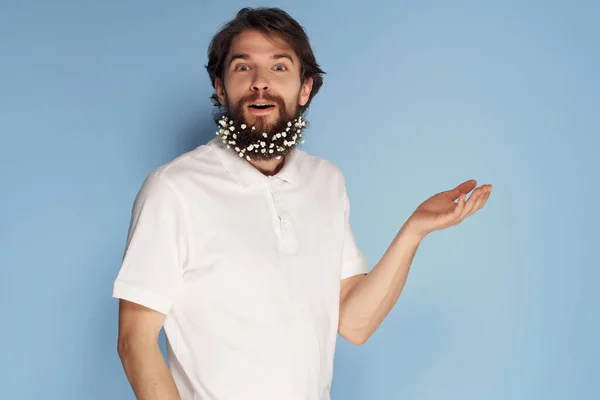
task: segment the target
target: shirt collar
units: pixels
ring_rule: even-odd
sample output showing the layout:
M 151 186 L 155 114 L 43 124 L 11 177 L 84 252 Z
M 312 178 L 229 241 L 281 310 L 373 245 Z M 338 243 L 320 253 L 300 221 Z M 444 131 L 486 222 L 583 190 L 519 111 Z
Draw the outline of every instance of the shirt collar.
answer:
M 247 188 L 266 182 L 268 178 L 253 166 L 249 162 L 235 154 L 231 149 L 227 149 L 225 144 L 218 138 L 214 138 L 209 143 L 226 170 L 242 187 Z M 285 181 L 295 185 L 301 184 L 301 169 L 299 165 L 300 150 L 296 148 L 286 155 L 283 167 L 274 177 Z

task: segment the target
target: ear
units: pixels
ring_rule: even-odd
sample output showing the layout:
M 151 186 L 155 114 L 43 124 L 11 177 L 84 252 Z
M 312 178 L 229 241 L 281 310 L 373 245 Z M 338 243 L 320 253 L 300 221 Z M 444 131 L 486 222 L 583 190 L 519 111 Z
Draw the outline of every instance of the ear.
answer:
M 314 78 L 310 77 L 306 79 L 302 85 L 300 90 L 298 102 L 300 106 L 304 106 L 308 101 L 312 90 L 313 83 L 313 79 Z
M 226 105 L 226 94 L 224 85 L 220 78 L 216 77 L 214 83 L 216 93 L 219 101 L 221 105 Z

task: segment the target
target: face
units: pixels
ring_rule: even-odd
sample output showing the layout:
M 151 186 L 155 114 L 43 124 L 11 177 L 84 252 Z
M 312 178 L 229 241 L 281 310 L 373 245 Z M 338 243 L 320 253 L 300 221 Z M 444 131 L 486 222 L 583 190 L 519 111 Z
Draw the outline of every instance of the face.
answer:
M 215 78 L 215 89 L 220 102 L 227 107 L 227 116 L 239 125 L 243 124 L 256 129 L 249 132 L 250 135 L 275 135 L 280 127 L 297 117 L 299 107 L 307 104 L 312 86 L 312 78 L 301 83 L 300 70 L 300 60 L 288 44 L 280 38 L 266 35 L 257 31 L 245 31 L 238 35 L 232 42 L 230 50 L 224 64 L 224 79 Z

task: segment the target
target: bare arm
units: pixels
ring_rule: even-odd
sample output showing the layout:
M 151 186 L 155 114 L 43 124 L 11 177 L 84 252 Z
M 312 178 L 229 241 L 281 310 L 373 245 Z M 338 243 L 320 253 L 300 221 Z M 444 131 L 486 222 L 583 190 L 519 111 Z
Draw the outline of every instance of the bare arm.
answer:
M 125 300 L 119 300 L 119 326 L 118 353 L 122 362 L 125 372 L 137 399 L 142 400 L 181 400 L 172 376 L 166 364 L 158 344 L 158 336 L 165 319 L 165 315 L 159 312 Z
M 342 281 L 340 309 L 339 331 L 340 335 L 350 342 L 356 345 L 361 345 L 371 336 L 391 310 L 399 297 L 406 281 L 410 266 L 422 239 L 423 238 L 408 232 L 404 226 L 396 236 L 379 262 L 367 275 L 360 275 L 348 278 Z
M 342 281 L 340 305 L 340 318 L 338 330 L 341 336 L 353 344 L 362 345 L 375 331 L 394 306 L 402 291 L 411 265 L 419 245 L 425 236 L 434 231 L 457 225 L 485 205 L 493 187 L 488 184 L 476 188 L 476 180 L 470 180 L 462 183 L 453 189 L 441 192 L 431 197 L 421 204 L 402 227 L 379 262 L 369 274 L 349 278 Z M 465 196 L 473 190 L 471 195 L 467 201 Z

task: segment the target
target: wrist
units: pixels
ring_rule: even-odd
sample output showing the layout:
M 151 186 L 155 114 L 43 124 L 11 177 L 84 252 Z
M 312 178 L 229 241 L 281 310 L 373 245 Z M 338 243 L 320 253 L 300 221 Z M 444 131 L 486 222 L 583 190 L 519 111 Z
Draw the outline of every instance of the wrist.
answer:
M 409 241 L 418 244 L 424 239 L 427 234 L 422 232 L 420 232 L 413 228 L 410 223 L 409 219 L 401 228 L 399 232 L 398 231 L 398 236 L 403 238 L 405 241 Z

